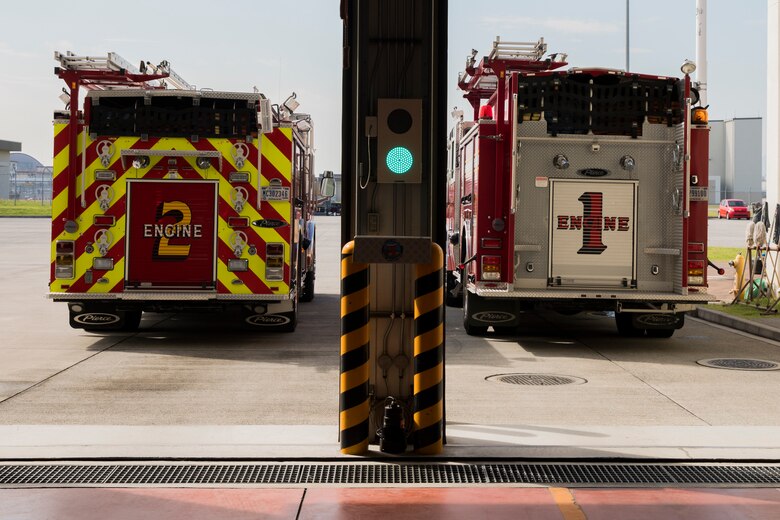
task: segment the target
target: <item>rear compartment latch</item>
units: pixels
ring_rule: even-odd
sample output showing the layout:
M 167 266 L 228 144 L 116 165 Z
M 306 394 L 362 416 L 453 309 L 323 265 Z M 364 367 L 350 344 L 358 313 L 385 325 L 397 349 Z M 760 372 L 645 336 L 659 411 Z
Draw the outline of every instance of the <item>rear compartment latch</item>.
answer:
M 110 208 L 110 204 L 113 199 L 114 193 L 113 188 L 106 184 L 98 186 L 95 193 L 97 201 L 98 201 L 100 209 L 105 212 Z
M 240 231 L 236 231 L 231 234 L 229 242 L 233 250 L 234 254 L 238 259 L 242 256 L 244 248 L 246 247 L 248 241 L 247 236 L 244 232 Z
M 113 236 L 108 230 L 104 229 L 100 229 L 95 233 L 94 238 L 95 245 L 97 246 L 99 254 L 104 258 L 108 253 L 109 248 L 113 242 Z
M 237 169 L 242 169 L 249 155 L 249 150 L 248 146 L 244 143 L 235 143 L 231 151 L 231 155 L 234 160 Z
M 230 197 L 236 211 L 236 212 L 241 213 L 248 197 L 248 193 L 245 187 L 235 187 L 231 190 Z

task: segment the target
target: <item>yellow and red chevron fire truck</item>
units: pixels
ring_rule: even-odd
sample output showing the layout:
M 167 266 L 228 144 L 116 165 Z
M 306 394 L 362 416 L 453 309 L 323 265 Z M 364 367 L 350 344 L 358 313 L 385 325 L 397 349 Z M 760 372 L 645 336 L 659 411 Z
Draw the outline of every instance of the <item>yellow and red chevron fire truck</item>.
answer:
M 313 212 L 317 203 L 313 178 L 313 128 L 310 116 L 294 112 L 298 105 L 294 94 L 282 105 L 273 105 L 263 94 L 197 90 L 173 72 L 166 61 L 156 66 L 148 62 L 136 68 L 112 52 L 102 58 L 55 53 L 55 73 L 68 84 L 61 98 L 70 106 L 54 116 L 54 154 L 50 298 L 68 304 L 71 327 L 94 331 L 138 328 L 143 311 L 177 311 L 182 310 L 241 311 L 245 325 L 290 332 L 297 326 L 297 303 L 314 297 L 315 256 Z
M 504 42 L 497 38 L 489 55 L 477 62 L 475 50 L 458 82 L 474 110 L 474 121 L 459 120 L 451 135 L 447 226 L 450 240 L 447 271 L 448 303 L 463 306 L 464 329 L 470 334 L 482 335 L 491 327 L 498 333 L 513 333 L 521 323 L 522 312 L 542 307 L 566 314 L 587 311 L 614 313 L 618 332 L 625 336 L 669 337 L 684 324 L 684 314 L 712 298 L 707 293 L 708 128 L 705 109 L 694 106 L 699 100 L 689 75 L 694 67 L 689 61 L 683 67 L 684 77 L 676 78 L 597 68 L 564 69 L 565 55 L 546 56 L 545 42 Z

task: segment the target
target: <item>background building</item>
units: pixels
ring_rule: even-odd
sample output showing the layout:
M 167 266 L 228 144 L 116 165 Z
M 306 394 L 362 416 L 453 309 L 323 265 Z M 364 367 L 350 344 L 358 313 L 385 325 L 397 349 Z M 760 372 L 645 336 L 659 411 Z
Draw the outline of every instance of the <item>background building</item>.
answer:
M 52 193 L 52 167 L 45 166 L 32 156 L 22 153 L 10 153 L 10 166 L 9 191 L 8 195 L 0 198 L 7 198 L 19 200 L 34 200 L 49 204 Z
M 0 199 L 7 199 L 11 198 L 11 185 L 12 169 L 10 152 L 16 152 L 21 150 L 21 143 L 12 141 L 0 140 Z
M 765 196 L 763 160 L 763 135 L 761 118 L 736 118 L 728 120 L 711 120 L 709 178 L 710 204 L 718 204 L 721 199 L 728 198 L 742 199 L 749 203 L 762 201 Z

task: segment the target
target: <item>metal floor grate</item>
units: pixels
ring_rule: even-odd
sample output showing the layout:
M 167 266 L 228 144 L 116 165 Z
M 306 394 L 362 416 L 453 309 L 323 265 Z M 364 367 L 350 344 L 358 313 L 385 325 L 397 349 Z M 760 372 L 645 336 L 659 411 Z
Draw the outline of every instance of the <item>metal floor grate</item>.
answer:
M 698 364 L 713 368 L 720 368 L 736 370 L 757 371 L 770 371 L 780 369 L 780 364 L 772 361 L 753 359 L 731 358 L 716 358 L 714 359 L 706 359 L 697 361 Z
M 587 382 L 586 380 L 578 377 L 558 375 L 546 374 L 499 374 L 486 377 L 485 379 L 489 381 L 494 381 L 507 384 L 531 386 L 553 386 L 573 384 L 583 384 Z
M 207 485 L 282 485 L 293 486 L 321 484 L 344 485 L 475 485 L 516 484 L 596 486 L 604 485 L 652 486 L 709 485 L 732 486 L 780 486 L 780 464 L 697 464 L 569 463 L 429 463 L 236 463 L 178 463 L 106 464 L 0 464 L 0 486 L 58 486 Z

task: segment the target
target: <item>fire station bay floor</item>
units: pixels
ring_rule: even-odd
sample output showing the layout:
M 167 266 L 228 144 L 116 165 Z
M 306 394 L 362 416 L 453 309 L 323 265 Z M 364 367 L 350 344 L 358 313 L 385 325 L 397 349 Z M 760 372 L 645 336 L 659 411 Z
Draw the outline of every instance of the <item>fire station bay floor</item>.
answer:
M 727 346 L 718 347 L 717 337 L 735 337 L 747 344 L 743 351 L 752 358 L 780 360 L 779 344 L 749 337 L 696 320 L 692 320 L 671 340 L 647 340 L 647 351 L 630 351 L 616 345 L 619 337 L 601 331 L 602 323 L 579 336 L 470 338 L 457 329 L 448 336 L 447 393 L 447 442 L 442 458 L 638 458 L 696 460 L 780 460 L 780 413 L 776 382 L 780 372 L 749 373 L 708 368 L 697 364 L 693 358 L 731 355 Z M 327 361 L 328 370 L 314 370 L 305 377 L 306 384 L 296 383 L 296 395 L 284 381 L 295 373 L 272 366 L 255 371 L 257 379 L 275 384 L 243 381 L 242 385 L 271 394 L 257 399 L 257 408 L 276 408 L 269 414 L 259 414 L 247 400 L 240 407 L 230 406 L 208 417 L 224 398 L 203 396 L 225 391 L 233 385 L 219 376 L 211 389 L 189 392 L 190 404 L 170 402 L 178 397 L 137 397 L 147 404 L 140 407 L 120 403 L 126 394 L 118 388 L 98 396 L 67 397 L 68 392 L 84 386 L 96 388 L 85 380 L 95 378 L 95 372 L 125 363 L 121 358 L 135 351 L 132 337 L 122 343 L 119 359 L 85 361 L 67 380 L 57 381 L 78 366 L 0 404 L 0 459 L 172 458 L 246 459 L 349 458 L 339 453 L 336 396 L 337 361 Z M 574 379 L 575 383 L 540 386 L 501 383 L 489 376 L 520 373 L 543 374 Z M 682 350 L 691 342 L 703 343 L 696 353 L 681 354 L 665 365 L 654 358 Z M 159 352 L 129 371 L 159 367 Z M 260 415 L 279 424 L 248 424 Z M 372 444 L 369 457 L 385 456 Z M 312 390 L 322 383 L 330 392 Z M 212 410 L 187 410 L 202 405 Z M 200 381 L 207 375 L 187 375 Z M 152 409 L 167 410 L 167 418 Z M 116 379 L 116 385 L 135 384 Z M 607 321 L 597 315 L 587 319 Z M 284 343 L 295 335 L 283 335 Z M 450 323 L 456 323 L 450 308 Z M 185 371 L 201 371 L 191 366 Z M 297 350 L 290 357 L 303 355 Z
M 44 219 L 0 219 L 0 237 L 5 245 L 0 256 L 0 329 L 0 459 L 91 458 L 214 458 L 253 459 L 338 458 L 338 350 L 339 340 L 338 217 L 321 217 L 318 221 L 318 294 L 313 303 L 301 305 L 299 329 L 293 334 L 254 334 L 227 328 L 221 316 L 146 314 L 139 333 L 88 334 L 68 328 L 66 308 L 44 298 L 48 273 L 48 221 Z M 516 336 L 469 337 L 462 330 L 458 309 L 447 309 L 446 378 L 447 445 L 442 456 L 457 458 L 611 458 L 780 460 L 780 371 L 723 370 L 696 363 L 711 358 L 745 358 L 780 363 L 780 344 L 692 319 L 670 339 L 627 339 L 617 336 L 613 318 L 600 314 L 530 316 L 527 326 Z M 382 456 L 374 444 L 370 455 Z

